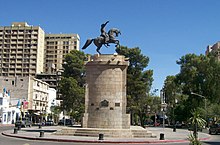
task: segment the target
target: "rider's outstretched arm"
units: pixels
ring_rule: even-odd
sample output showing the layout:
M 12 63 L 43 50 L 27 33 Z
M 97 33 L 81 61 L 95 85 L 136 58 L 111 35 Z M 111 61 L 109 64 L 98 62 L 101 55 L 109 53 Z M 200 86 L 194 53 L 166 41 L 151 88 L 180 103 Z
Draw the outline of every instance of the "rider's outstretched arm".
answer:
M 106 24 L 110 22 L 108 20 L 107 23 L 106 21 L 104 25 L 108 25 Z

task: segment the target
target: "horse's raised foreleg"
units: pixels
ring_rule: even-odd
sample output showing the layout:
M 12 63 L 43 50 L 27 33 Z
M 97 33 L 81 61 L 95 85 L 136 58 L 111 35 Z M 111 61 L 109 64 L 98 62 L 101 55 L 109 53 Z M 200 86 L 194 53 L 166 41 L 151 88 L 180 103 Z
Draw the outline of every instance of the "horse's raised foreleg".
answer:
M 115 41 L 116 45 L 115 46 L 116 48 L 120 48 L 120 45 L 119 40 L 117 40 Z

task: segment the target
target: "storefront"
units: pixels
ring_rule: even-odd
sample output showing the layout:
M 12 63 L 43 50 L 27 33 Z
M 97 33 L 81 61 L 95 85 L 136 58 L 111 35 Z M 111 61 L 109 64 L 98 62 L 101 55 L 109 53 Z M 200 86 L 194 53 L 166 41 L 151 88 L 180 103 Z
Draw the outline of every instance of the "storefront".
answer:
M 20 114 L 20 109 L 19 109 L 15 107 L 10 107 L 12 108 L 2 108 L 0 113 L 1 123 L 2 124 L 14 124 L 17 119 L 18 121 Z

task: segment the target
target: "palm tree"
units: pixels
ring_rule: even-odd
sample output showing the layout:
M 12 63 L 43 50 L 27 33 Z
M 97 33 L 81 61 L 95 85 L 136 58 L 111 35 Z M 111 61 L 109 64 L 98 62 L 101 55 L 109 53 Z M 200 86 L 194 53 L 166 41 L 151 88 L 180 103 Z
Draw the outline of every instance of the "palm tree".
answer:
M 189 137 L 189 139 L 193 145 L 197 145 L 201 144 L 198 139 L 198 128 L 203 128 L 201 127 L 205 126 L 206 122 L 200 115 L 197 109 L 193 109 L 195 110 L 191 111 L 192 116 L 189 120 L 191 124 L 193 127 L 193 136 L 192 133 Z
M 59 116 L 62 111 L 60 107 L 61 106 L 52 106 L 51 109 L 51 114 L 53 114 L 54 122 L 57 123 L 58 123 L 59 119 Z

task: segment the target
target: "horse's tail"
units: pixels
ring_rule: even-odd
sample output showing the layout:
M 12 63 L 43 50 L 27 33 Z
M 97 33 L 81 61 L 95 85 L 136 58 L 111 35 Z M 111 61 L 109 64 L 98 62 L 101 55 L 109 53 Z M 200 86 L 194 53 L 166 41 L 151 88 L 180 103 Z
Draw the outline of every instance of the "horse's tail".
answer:
M 87 39 L 87 40 L 83 47 L 82 48 L 82 49 L 86 49 L 92 42 L 94 39 Z

